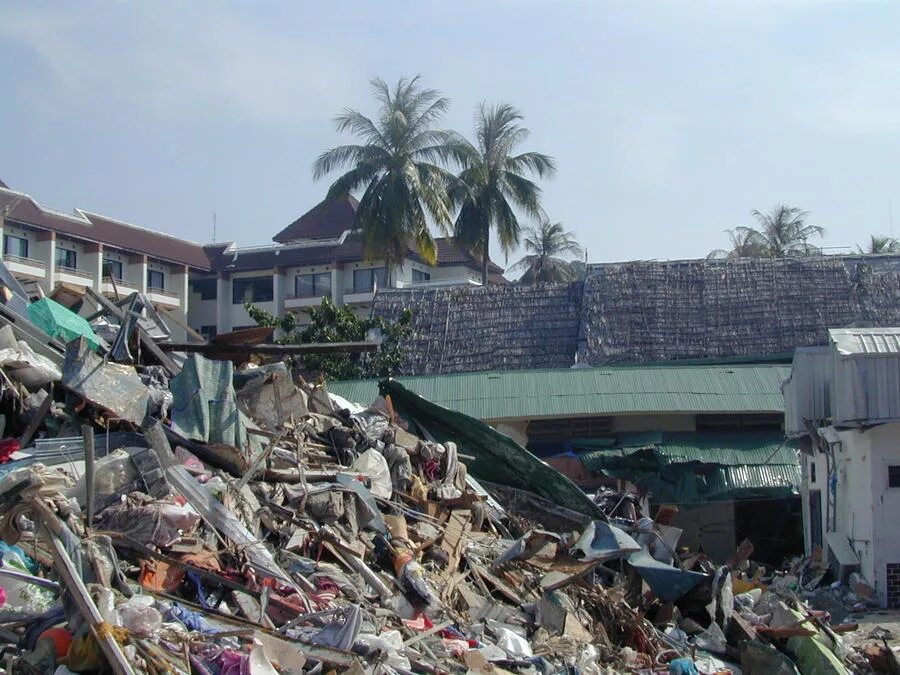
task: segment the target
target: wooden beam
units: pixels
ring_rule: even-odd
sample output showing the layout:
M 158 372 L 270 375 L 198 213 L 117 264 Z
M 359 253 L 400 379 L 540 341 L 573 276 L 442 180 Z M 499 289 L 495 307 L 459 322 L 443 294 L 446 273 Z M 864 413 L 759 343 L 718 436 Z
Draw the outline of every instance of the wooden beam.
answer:
M 372 342 L 342 342 L 340 343 L 314 343 L 295 345 L 263 344 L 251 345 L 220 344 L 214 343 L 203 344 L 185 343 L 162 343 L 158 346 L 163 350 L 169 352 L 174 351 L 178 352 L 199 353 L 206 356 L 227 355 L 245 355 L 254 354 L 277 355 L 327 354 L 338 353 L 360 353 L 377 351 L 379 344 Z

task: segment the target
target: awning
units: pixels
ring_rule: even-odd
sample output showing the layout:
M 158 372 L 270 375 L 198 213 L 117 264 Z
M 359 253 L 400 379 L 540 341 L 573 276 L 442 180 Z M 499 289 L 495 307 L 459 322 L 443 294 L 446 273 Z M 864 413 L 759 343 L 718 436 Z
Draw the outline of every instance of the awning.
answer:
M 579 458 L 589 471 L 629 481 L 652 492 L 658 500 L 684 504 L 698 504 L 739 499 L 779 498 L 798 494 L 801 481 L 799 458 L 797 448 L 779 434 L 751 430 L 744 432 L 699 432 L 693 433 L 663 432 L 635 435 L 621 435 L 611 448 L 608 443 L 573 442 L 573 449 L 583 451 Z

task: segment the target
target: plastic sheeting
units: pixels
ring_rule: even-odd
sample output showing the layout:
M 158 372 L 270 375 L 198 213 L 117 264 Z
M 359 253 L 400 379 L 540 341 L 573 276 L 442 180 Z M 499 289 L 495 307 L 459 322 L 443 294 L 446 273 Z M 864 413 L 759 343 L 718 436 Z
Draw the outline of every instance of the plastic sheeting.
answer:
M 380 382 L 381 395 L 390 396 L 396 410 L 413 424 L 421 429 L 423 436 L 440 442 L 455 441 L 461 453 L 475 458 L 468 463 L 469 472 L 478 479 L 534 493 L 561 506 L 596 519 L 605 520 L 606 516 L 588 496 L 566 477 L 542 461 L 511 439 L 472 417 L 441 407 L 413 393 L 391 378 Z
M 62 305 L 49 298 L 43 298 L 28 305 L 28 317 L 30 321 L 53 337 L 67 343 L 83 336 L 92 350 L 97 351 L 102 344 L 85 318 L 74 313 Z

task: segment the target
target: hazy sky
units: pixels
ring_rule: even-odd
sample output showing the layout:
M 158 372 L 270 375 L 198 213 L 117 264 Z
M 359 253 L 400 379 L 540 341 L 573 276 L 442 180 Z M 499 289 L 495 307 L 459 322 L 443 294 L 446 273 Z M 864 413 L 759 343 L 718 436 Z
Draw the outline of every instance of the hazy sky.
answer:
M 445 125 L 469 134 L 477 101 L 510 101 L 522 110 L 532 134 L 526 148 L 553 154 L 560 166 L 557 177 L 543 183 L 547 213 L 574 231 L 594 261 L 697 257 L 728 242 L 722 229 L 752 222 L 748 212 L 784 202 L 811 210 L 813 222 L 827 227 L 826 246 L 851 246 L 874 234 L 900 230 L 900 2 L 785 0 L 558 2 L 507 1 L 401 2 L 16 2 L 0 0 L 0 179 L 63 211 L 79 207 L 203 242 L 212 240 L 212 213 L 217 212 L 217 239 L 258 245 L 322 199 L 328 183 L 312 180 L 311 163 L 323 149 L 344 141 L 333 132 L 332 117 L 346 105 L 374 114 L 368 80 L 418 74 L 453 100 Z

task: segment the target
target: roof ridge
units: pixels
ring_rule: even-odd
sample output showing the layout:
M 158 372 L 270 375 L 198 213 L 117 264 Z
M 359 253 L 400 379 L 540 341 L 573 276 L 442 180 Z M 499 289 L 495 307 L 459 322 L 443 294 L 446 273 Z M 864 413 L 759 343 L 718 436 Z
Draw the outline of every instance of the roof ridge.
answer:
M 163 237 L 177 240 L 200 247 L 205 245 L 189 239 L 139 225 L 126 221 L 90 211 L 77 208 L 75 210 L 82 214 L 86 218 L 90 224 L 94 225 L 90 220 L 91 217 L 101 218 L 119 225 L 139 230 Z

